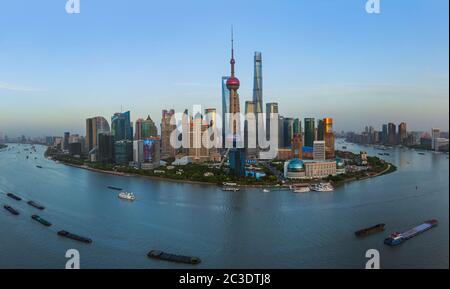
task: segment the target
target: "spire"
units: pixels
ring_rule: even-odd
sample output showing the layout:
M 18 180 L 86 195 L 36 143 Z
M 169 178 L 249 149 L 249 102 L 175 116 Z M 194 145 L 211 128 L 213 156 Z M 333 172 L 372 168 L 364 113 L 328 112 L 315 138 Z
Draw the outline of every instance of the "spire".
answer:
M 234 64 L 235 66 L 234 51 L 234 36 L 233 25 L 231 28 L 231 58 L 230 62 L 231 66 L 231 77 L 234 77 L 235 75 Z

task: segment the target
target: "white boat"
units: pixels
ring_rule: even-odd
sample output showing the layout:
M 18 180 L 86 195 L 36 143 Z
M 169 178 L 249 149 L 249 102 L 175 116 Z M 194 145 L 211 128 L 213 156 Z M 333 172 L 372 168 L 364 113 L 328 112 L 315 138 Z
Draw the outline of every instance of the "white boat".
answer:
M 308 187 L 296 187 L 298 188 L 294 188 L 293 191 L 295 193 L 305 193 L 310 192 L 310 188 Z
M 268 189 L 263 189 L 263 192 L 267 193 L 271 191 Z
M 133 193 L 127 192 L 123 192 L 119 193 L 118 197 L 121 199 L 132 201 L 136 200 L 135 199 L 135 197 Z
M 307 185 L 292 185 L 291 184 L 290 189 L 293 193 L 305 193 L 310 192 L 310 187 Z
M 334 191 L 334 187 L 329 183 L 321 183 L 319 184 L 315 184 L 311 185 L 311 190 L 318 192 L 330 192 Z

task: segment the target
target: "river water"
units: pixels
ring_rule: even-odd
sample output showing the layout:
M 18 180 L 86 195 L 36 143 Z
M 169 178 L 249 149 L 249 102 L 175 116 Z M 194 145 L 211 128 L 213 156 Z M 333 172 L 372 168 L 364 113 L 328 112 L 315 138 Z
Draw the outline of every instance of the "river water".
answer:
M 399 171 L 388 175 L 347 184 L 330 193 L 294 194 L 288 191 L 264 192 L 260 189 L 246 189 L 239 192 L 223 192 L 219 187 L 150 180 L 139 177 L 122 177 L 88 171 L 59 164 L 43 158 L 45 147 L 38 146 L 36 153 L 30 154 L 23 149 L 30 146 L 10 145 L 10 150 L 0 151 L 0 205 L 9 204 L 20 211 L 22 215 L 14 216 L 0 207 L 0 268 L 64 268 L 67 260 L 64 255 L 68 249 L 76 249 L 80 252 L 82 268 L 192 268 L 192 266 L 150 259 L 145 256 L 152 249 L 200 257 L 203 262 L 193 268 L 364 268 L 366 262 L 365 253 L 368 249 L 379 249 L 382 268 L 449 268 L 449 161 L 447 155 L 427 152 L 423 156 L 412 150 L 397 148 L 386 151 L 391 155 L 383 157 L 397 166 Z M 383 240 L 390 232 L 406 230 L 431 218 L 440 220 L 439 226 L 394 248 L 384 245 Z M 386 231 L 361 239 L 354 237 L 353 231 L 382 222 L 387 224 Z M 92 238 L 94 243 L 87 245 L 59 237 L 55 233 L 61 229 Z M 107 189 L 108 185 L 118 186 L 134 193 L 137 199 L 133 202 L 118 200 L 117 191 Z M 348 143 L 348 150 L 356 152 L 363 150 L 374 156 L 381 151 Z M 53 223 L 52 228 L 45 227 L 29 218 L 36 213 Z M 34 200 L 47 207 L 41 212 L 27 205 L 26 200 Z M 7 197 L 5 192 L 13 192 L 25 200 L 19 203 Z

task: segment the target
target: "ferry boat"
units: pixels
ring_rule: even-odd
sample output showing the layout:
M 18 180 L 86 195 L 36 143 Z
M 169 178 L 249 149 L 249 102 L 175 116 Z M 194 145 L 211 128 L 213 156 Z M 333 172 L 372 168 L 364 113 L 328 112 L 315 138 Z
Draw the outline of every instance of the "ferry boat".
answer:
M 362 229 L 355 232 L 355 235 L 358 237 L 364 237 L 374 233 L 378 233 L 379 232 L 384 231 L 385 224 L 383 223 L 382 223 L 371 227 Z
M 31 206 L 40 210 L 44 210 L 45 208 L 45 207 L 41 205 L 36 203 L 37 202 L 32 201 L 28 201 L 27 204 Z
M 396 232 L 393 233 L 388 236 L 389 237 L 384 240 L 384 243 L 390 246 L 395 246 L 400 244 L 407 240 L 408 240 L 438 225 L 438 221 L 436 219 L 432 219 L 432 220 L 425 221 L 425 222 L 409 230 L 402 233 Z
M 201 259 L 197 257 L 185 256 L 180 255 L 176 255 L 157 250 L 152 250 L 146 255 L 150 258 L 169 261 L 173 262 L 189 264 L 193 264 L 193 265 L 201 263 Z
M 136 200 L 135 199 L 135 197 L 133 193 L 127 192 L 123 192 L 119 193 L 118 197 L 121 199 L 132 201 Z
M 11 193 L 7 193 L 7 196 L 17 201 L 21 201 L 23 199 L 18 196 Z
M 333 186 L 329 183 L 318 183 L 320 184 L 315 184 L 311 185 L 310 189 L 317 192 L 330 192 L 334 191 L 334 190 Z
M 46 220 L 37 215 L 32 215 L 31 218 L 36 221 L 47 227 L 50 227 L 52 224 Z
M 57 232 L 58 235 L 64 237 L 81 242 L 89 244 L 93 242 L 92 241 L 90 238 L 83 237 L 75 234 L 73 234 L 67 231 L 63 230 Z
M 36 165 L 36 167 L 42 169 L 43 167 L 39 165 Z
M 19 212 L 10 206 L 6 205 L 3 206 L 3 207 L 12 214 L 15 215 L 19 215 Z
M 271 191 L 268 189 L 263 189 L 263 192 L 267 193 Z

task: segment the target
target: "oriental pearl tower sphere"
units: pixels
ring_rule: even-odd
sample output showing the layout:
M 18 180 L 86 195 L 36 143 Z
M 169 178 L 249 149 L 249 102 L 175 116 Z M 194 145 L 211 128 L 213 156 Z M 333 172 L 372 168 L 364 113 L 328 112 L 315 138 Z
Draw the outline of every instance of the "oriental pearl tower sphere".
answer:
M 231 76 L 227 81 L 226 85 L 230 92 L 230 124 L 232 124 L 232 129 L 233 141 L 234 145 L 240 131 L 240 122 L 238 114 L 240 113 L 239 96 L 237 91 L 240 87 L 240 83 L 239 79 L 235 75 L 235 66 L 234 51 L 234 47 L 233 30 L 231 40 L 232 44 L 230 65 L 231 63 Z

